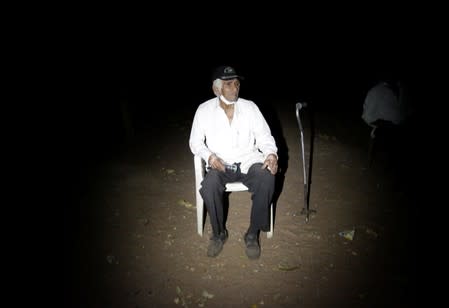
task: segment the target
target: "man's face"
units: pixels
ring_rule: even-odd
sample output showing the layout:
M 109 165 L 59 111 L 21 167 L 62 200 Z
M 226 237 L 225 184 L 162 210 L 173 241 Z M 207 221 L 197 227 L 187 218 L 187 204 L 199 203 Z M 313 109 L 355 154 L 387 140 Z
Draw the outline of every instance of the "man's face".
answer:
M 231 79 L 229 80 L 223 80 L 222 93 L 222 94 L 227 100 L 236 102 L 239 96 L 240 82 L 238 79 Z

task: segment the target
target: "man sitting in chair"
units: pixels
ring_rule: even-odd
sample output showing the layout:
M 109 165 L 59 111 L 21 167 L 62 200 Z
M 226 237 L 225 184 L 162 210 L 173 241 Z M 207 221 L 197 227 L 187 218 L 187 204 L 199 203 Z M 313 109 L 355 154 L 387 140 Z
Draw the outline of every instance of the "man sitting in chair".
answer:
M 260 248 L 259 235 L 260 231 L 268 231 L 270 227 L 269 222 L 269 211 L 275 187 L 275 175 L 278 169 L 277 146 L 266 121 L 256 104 L 249 100 L 239 98 L 240 82 L 243 78 L 237 74 L 233 67 L 222 66 L 217 68 L 213 75 L 212 91 L 217 96 L 199 105 L 194 116 L 189 143 L 192 153 L 199 156 L 207 162 L 207 172 L 201 186 L 200 192 L 208 212 L 213 233 L 207 251 L 208 257 L 215 257 L 220 253 L 228 237 L 228 232 L 225 227 L 223 206 L 224 202 L 225 184 L 232 182 L 242 182 L 252 195 L 252 204 L 249 227 L 244 236 L 247 257 L 251 259 L 257 259 L 260 255 Z

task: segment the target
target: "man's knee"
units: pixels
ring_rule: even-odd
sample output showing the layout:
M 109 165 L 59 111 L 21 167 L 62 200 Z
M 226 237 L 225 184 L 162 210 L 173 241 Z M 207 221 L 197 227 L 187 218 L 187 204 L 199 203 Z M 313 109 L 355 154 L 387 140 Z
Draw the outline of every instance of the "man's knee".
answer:
M 275 176 L 271 174 L 271 172 L 266 168 L 262 169 L 260 164 L 260 166 L 255 166 L 253 169 L 254 179 L 258 182 L 263 183 L 267 185 L 274 185 L 275 181 Z

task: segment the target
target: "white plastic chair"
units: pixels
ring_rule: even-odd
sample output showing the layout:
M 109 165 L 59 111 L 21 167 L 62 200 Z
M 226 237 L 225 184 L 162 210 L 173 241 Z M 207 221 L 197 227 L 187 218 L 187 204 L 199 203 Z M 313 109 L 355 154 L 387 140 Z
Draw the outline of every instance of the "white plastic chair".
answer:
M 197 218 L 197 230 L 199 235 L 202 236 L 203 234 L 204 208 L 204 202 L 200 193 L 201 183 L 203 180 L 205 173 L 205 161 L 199 156 L 194 155 L 195 179 L 196 200 Z M 226 192 L 231 192 L 248 191 L 248 187 L 240 182 L 234 182 L 226 184 Z M 273 235 L 273 203 L 271 203 L 270 210 L 270 230 L 267 234 L 267 238 L 271 238 Z

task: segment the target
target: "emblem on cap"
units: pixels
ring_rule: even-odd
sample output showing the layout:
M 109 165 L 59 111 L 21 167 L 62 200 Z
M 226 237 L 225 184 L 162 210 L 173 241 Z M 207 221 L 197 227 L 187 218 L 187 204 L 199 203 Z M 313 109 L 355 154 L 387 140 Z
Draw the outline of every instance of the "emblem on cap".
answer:
M 224 69 L 224 73 L 228 74 L 235 73 L 233 68 L 231 67 L 227 67 Z

